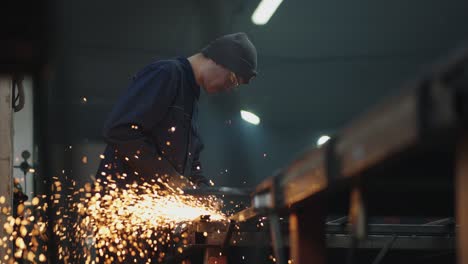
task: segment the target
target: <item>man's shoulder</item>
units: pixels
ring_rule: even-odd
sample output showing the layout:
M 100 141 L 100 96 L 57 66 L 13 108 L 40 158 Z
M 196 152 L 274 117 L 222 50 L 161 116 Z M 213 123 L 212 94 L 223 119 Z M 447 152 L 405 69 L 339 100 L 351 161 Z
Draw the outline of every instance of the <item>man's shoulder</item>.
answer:
M 178 74 L 179 72 L 179 66 L 180 62 L 174 59 L 166 59 L 162 60 L 155 60 L 152 62 L 148 64 L 141 69 L 139 70 L 137 74 L 135 74 L 134 79 L 137 79 L 142 76 L 148 74 L 152 75 L 156 73 L 163 73 L 173 75 L 173 76 Z
M 149 66 L 153 69 L 160 69 L 165 71 L 172 72 L 180 71 L 181 62 L 177 59 L 165 59 L 161 60 L 156 60 L 149 64 L 148 66 Z

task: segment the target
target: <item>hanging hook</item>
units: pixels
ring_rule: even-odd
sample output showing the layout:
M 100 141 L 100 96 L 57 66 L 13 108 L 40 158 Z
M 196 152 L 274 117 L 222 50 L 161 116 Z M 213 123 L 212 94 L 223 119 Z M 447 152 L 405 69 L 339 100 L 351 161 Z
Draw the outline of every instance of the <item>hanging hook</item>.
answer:
M 14 112 L 18 112 L 24 108 L 25 102 L 25 97 L 23 83 L 23 76 L 15 76 L 13 79 L 13 101 L 12 105 L 13 105 Z M 17 96 L 16 93 L 16 89 L 17 91 Z

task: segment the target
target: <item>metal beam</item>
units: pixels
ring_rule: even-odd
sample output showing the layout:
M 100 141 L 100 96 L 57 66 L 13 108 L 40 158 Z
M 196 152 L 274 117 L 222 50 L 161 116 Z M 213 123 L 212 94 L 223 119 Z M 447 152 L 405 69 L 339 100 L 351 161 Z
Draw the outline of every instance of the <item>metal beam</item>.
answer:
M 312 206 L 297 210 L 290 215 L 289 222 L 289 242 L 291 258 L 292 262 L 298 264 L 303 264 L 307 263 L 326 264 L 326 251 L 325 228 L 325 220 L 326 216 L 322 205 L 313 204 Z
M 357 244 L 357 249 L 361 250 L 368 249 L 380 249 L 386 246 L 388 242 L 394 239 L 391 249 L 394 250 L 422 250 L 426 251 L 441 250 L 455 250 L 455 238 L 452 236 L 423 236 L 415 235 L 417 236 L 399 235 L 369 235 L 366 239 Z M 351 235 L 343 234 L 338 235 L 332 234 L 326 236 L 327 240 L 327 248 L 332 249 L 349 249 L 349 246 L 354 238 Z
M 395 234 L 405 236 L 455 236 L 455 226 L 439 225 L 430 225 L 424 224 L 420 225 L 416 224 L 369 224 L 367 228 L 369 235 L 390 235 Z M 327 224 L 326 229 L 326 234 L 349 234 L 352 230 L 350 225 L 334 224 Z
M 392 250 L 424 250 L 428 251 L 435 250 L 450 250 L 455 249 L 455 237 L 452 235 L 438 236 L 428 235 L 412 235 L 388 234 L 386 235 L 368 235 L 366 239 L 360 242 L 357 246 L 358 249 L 381 249 L 395 236 L 397 236 L 392 246 Z M 235 232 L 229 243 L 229 247 L 243 247 L 262 248 L 260 247 L 270 248 L 271 244 L 270 235 L 266 232 Z M 348 249 L 353 237 L 348 234 L 325 234 L 327 249 Z M 226 232 L 209 233 L 206 238 L 206 243 L 201 244 L 193 243 L 189 243 L 188 248 L 196 249 L 215 248 L 220 249 L 226 236 Z M 288 235 L 285 235 L 285 247 L 289 247 Z

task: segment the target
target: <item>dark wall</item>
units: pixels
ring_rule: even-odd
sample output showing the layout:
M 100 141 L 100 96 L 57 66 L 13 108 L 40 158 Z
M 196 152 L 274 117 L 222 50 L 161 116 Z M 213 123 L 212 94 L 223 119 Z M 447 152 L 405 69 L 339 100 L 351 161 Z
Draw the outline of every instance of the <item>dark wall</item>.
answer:
M 52 175 L 66 168 L 80 181 L 87 179 L 97 168 L 98 157 L 104 146 L 100 133 L 105 117 L 133 74 L 140 68 L 154 59 L 191 55 L 217 36 L 235 31 L 246 31 L 257 46 L 259 53 L 259 76 L 252 84 L 232 94 L 209 97 L 202 93 L 200 123 L 206 147 L 202 158 L 207 176 L 213 178 L 217 184 L 237 186 L 252 186 L 271 174 L 308 146 L 313 146 L 320 133 L 335 131 L 356 115 L 366 109 L 378 100 L 395 93 L 403 82 L 414 77 L 429 63 L 446 53 L 468 36 L 468 1 L 403 1 L 379 2 L 367 0 L 361 1 L 284 1 L 268 25 L 261 27 L 251 25 L 250 16 L 258 1 L 181 1 L 85 1 L 74 2 L 55 2 L 55 36 L 52 48 L 53 55 L 48 70 L 48 84 L 45 90 L 50 114 L 46 134 L 48 143 L 53 151 L 48 152 Z M 257 127 L 244 123 L 239 118 L 240 108 L 250 109 L 262 117 L 262 124 Z M 63 151 L 73 145 L 71 154 L 64 160 Z M 82 157 L 87 155 L 88 163 L 83 165 Z

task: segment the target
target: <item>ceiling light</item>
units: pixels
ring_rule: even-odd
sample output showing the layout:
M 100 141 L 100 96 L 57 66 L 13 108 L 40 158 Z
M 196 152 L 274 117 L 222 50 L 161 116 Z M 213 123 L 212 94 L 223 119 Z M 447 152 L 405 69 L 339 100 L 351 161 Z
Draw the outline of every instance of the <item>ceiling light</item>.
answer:
M 252 15 L 251 19 L 254 24 L 259 25 L 265 25 L 269 20 L 275 12 L 283 0 L 262 0 Z
M 322 135 L 322 137 L 321 135 L 317 141 L 317 146 L 320 146 L 324 144 L 329 140 L 330 140 L 330 136 L 326 135 Z
M 255 125 L 258 125 L 260 122 L 260 118 L 256 115 L 252 113 L 247 111 L 241 110 L 240 112 L 242 119 L 246 120 L 245 121 Z

